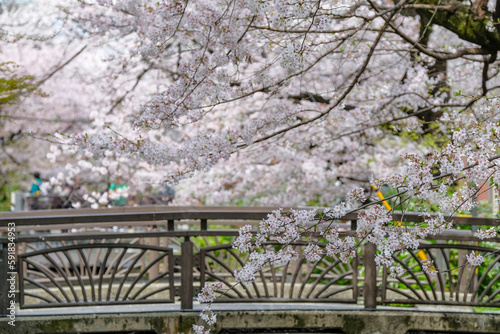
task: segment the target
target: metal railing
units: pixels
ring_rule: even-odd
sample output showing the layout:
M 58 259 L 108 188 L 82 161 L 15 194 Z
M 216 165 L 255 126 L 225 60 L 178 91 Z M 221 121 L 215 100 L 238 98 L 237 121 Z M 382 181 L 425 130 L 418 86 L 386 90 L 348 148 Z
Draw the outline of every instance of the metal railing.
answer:
M 221 281 L 227 289 L 235 283 L 234 270 L 240 268 L 248 258 L 248 253 L 239 253 L 231 248 L 231 241 L 239 233 L 237 227 L 246 224 L 256 225 L 274 208 L 154 207 L 103 210 L 55 211 L 0 214 L 0 232 L 5 232 L 9 223 L 16 228 L 15 248 L 17 281 L 17 302 L 20 308 L 65 307 L 78 306 L 145 303 L 172 303 L 180 301 L 180 309 L 192 309 L 194 296 L 206 282 Z M 268 267 L 258 272 L 254 284 L 238 286 L 221 294 L 217 302 L 312 302 L 363 303 L 365 308 L 374 309 L 377 305 L 404 304 L 460 305 L 475 306 L 500 306 L 500 257 L 497 253 L 499 238 L 491 239 L 487 244 L 479 242 L 469 230 L 452 230 L 423 242 L 418 250 L 404 251 L 394 255 L 394 260 L 406 269 L 406 274 L 396 278 L 390 277 L 387 269 L 375 265 L 376 248 L 371 244 L 365 245 L 349 263 L 342 263 L 339 258 L 325 256 L 313 263 L 301 258 L 284 266 Z M 9 303 L 6 265 L 9 239 L 3 236 L 0 240 L 0 274 L 1 314 L 6 314 Z M 465 254 L 472 252 L 491 255 L 477 271 L 464 263 Z M 499 220 L 457 217 L 454 222 L 459 225 L 472 225 L 499 226 Z M 345 235 L 352 234 L 356 224 L 355 215 L 341 218 L 336 223 Z M 430 276 L 421 270 L 424 260 L 433 260 L 435 265 L 443 271 L 435 276 Z M 405 221 L 421 221 L 421 216 L 405 214 Z M 293 244 L 302 253 L 307 239 Z M 318 240 L 320 246 L 324 247 L 320 234 L 307 237 Z M 278 244 L 270 243 L 264 247 L 277 248 Z M 394 220 L 400 220 L 402 215 L 394 214 Z

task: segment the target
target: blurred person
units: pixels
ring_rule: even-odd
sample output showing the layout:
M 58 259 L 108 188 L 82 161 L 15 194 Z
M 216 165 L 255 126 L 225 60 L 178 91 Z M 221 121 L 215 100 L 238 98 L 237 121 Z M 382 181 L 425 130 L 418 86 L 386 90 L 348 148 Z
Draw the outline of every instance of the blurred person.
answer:
M 35 172 L 33 175 L 35 179 L 32 184 L 31 186 L 30 193 L 32 195 L 41 195 L 41 189 L 42 181 L 39 172 Z
M 42 196 L 46 196 L 47 194 L 46 189 L 43 185 L 40 174 L 39 172 L 35 172 L 33 175 L 34 179 L 29 192 L 30 193 L 30 197 L 28 199 L 29 210 L 38 210 L 42 209 L 42 205 L 41 205 L 39 197 Z
M 175 190 L 171 187 L 169 185 L 165 184 L 159 194 L 161 197 L 161 201 L 166 204 L 168 204 L 174 200 L 175 196 Z
M 144 192 L 142 195 L 142 198 L 140 202 L 140 205 L 152 205 L 159 204 L 158 197 L 158 195 L 153 192 L 153 189 L 151 185 L 146 185 Z
M 75 177 L 72 183 L 71 187 L 71 191 L 68 197 L 68 206 L 71 207 L 76 208 L 85 207 L 86 199 L 84 198 L 85 196 L 88 192 L 86 188 L 82 183 L 80 178 L 79 177 Z
M 122 177 L 118 177 L 116 183 L 112 183 L 109 188 L 108 194 L 110 199 L 114 205 L 120 206 L 124 206 L 127 204 L 128 192 L 129 188 L 127 184 L 123 182 L 123 181 Z

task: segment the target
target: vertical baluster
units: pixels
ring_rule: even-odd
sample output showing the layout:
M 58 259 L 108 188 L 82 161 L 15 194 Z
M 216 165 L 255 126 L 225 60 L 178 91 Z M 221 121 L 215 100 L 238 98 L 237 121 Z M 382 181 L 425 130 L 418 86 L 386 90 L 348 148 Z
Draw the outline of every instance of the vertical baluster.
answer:
M 363 256 L 365 269 L 364 300 L 364 305 L 365 309 L 376 309 L 377 289 L 376 283 L 377 275 L 377 270 L 375 262 L 376 249 L 375 245 L 371 243 L 367 243 L 364 247 L 364 252 Z
M 358 287 L 359 281 L 358 279 L 359 275 L 359 260 L 358 262 L 359 255 L 356 249 L 356 255 L 353 259 L 352 264 L 352 268 L 353 274 L 352 272 L 353 281 L 352 279 L 353 291 L 353 297 L 354 301 L 357 301 L 359 296 L 359 285 Z M 350 226 L 351 231 L 356 232 L 357 226 L 357 220 L 351 220 L 351 228 Z
M 149 279 L 156 277 L 159 273 L 160 267 L 159 269 L 160 263 L 158 262 L 151 267 L 149 271 Z M 159 255 L 158 251 L 150 250 L 149 253 L 149 258 L 150 262 L 152 262 L 156 259 L 157 259 Z M 159 237 L 151 237 L 150 240 L 149 244 L 155 246 L 159 246 Z M 153 224 L 151 232 L 157 232 L 158 230 L 158 226 Z
M 168 231 L 174 231 L 175 228 L 174 221 L 173 219 L 169 219 L 168 222 Z
M 181 246 L 181 309 L 193 309 L 193 244 L 190 240 L 188 236 L 186 236 L 184 241 Z

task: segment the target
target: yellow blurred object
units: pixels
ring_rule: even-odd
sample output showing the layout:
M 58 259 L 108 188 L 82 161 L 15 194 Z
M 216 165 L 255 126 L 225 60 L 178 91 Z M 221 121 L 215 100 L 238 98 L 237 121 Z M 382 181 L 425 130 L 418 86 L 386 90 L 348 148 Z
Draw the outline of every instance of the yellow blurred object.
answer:
M 381 200 L 383 200 L 382 204 L 383 203 L 387 210 L 392 210 L 391 206 L 389 204 L 384 198 L 383 194 L 377 189 L 375 185 L 372 185 L 372 187 L 377 193 L 377 194 Z M 420 250 L 419 250 L 417 254 L 419 258 L 423 261 L 427 260 L 427 257 L 424 251 Z M 397 222 L 399 227 L 401 226 L 401 222 L 399 221 Z
M 419 250 L 419 252 L 417 254 L 419 258 L 423 261 L 427 260 L 427 256 L 426 256 L 425 252 L 424 252 L 421 250 Z
M 372 188 L 376 191 L 378 196 L 379 196 L 380 200 L 381 199 L 385 201 L 382 202 L 386 208 L 386 209 L 390 211 L 391 209 L 391 207 L 386 200 L 384 200 L 384 196 L 382 194 L 376 187 L 375 185 L 372 185 Z

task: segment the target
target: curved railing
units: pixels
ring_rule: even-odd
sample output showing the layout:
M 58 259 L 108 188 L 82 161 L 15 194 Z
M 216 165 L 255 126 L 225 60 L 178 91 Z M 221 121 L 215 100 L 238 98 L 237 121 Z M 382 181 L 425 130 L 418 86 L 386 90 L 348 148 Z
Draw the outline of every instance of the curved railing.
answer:
M 148 245 L 92 243 L 93 244 L 76 244 L 36 251 L 19 255 L 19 302 L 21 308 L 30 307 L 45 307 L 77 305 L 105 305 L 127 303 L 141 303 L 174 302 L 174 289 L 172 249 Z M 150 269 L 157 264 L 163 264 L 162 272 L 152 276 Z M 147 265 L 141 265 L 148 253 L 155 255 L 150 257 Z
M 356 303 L 358 294 L 358 287 L 356 283 L 358 278 L 357 258 L 352 259 L 351 263 L 345 264 L 337 258 L 322 256 L 320 260 L 313 263 L 302 257 L 283 266 L 269 266 L 259 271 L 256 276 L 256 280 L 250 285 L 235 285 L 234 271 L 244 265 L 248 257 L 248 253 L 241 254 L 232 249 L 231 245 L 219 245 L 200 249 L 201 286 L 208 281 L 218 281 L 223 282 L 224 287 L 217 302 L 270 301 L 341 302 Z M 304 243 L 291 244 L 300 252 Z M 266 244 L 265 248 L 272 248 L 279 244 Z
M 383 276 L 381 288 L 381 301 L 385 303 L 428 304 L 483 306 L 495 307 L 500 305 L 500 276 L 499 271 L 500 255 L 497 248 L 486 247 L 475 245 L 457 244 L 453 245 L 447 244 L 428 244 L 420 246 L 418 250 L 409 250 L 396 254 L 392 257 L 406 270 L 405 274 L 395 279 L 390 278 L 387 274 Z M 464 261 L 465 255 L 474 252 L 479 255 L 486 256 L 487 260 L 486 264 L 476 268 L 472 267 Z M 432 276 L 422 271 L 423 259 L 432 260 L 439 272 L 436 276 Z
M 221 281 L 227 289 L 235 284 L 234 270 L 240 268 L 248 258 L 248 253 L 241 253 L 231 248 L 231 243 L 243 224 L 257 225 L 274 208 L 142 207 L 105 210 L 91 210 L 14 213 L 0 214 L 0 232 L 6 232 L 8 225 L 16 228 L 17 285 L 19 307 L 27 308 L 145 303 L 174 303 L 180 301 L 180 309 L 191 309 L 197 293 L 206 282 Z M 486 244 L 473 237 L 471 230 L 455 230 L 422 242 L 419 250 L 410 250 L 395 254 L 393 259 L 408 271 L 398 279 L 390 277 L 386 268 L 376 266 L 374 260 L 376 252 L 372 245 L 367 245 L 346 265 L 336 258 L 323 256 L 319 261 L 312 263 L 302 257 L 284 266 L 266 268 L 258 272 L 256 280 L 252 285 L 238 285 L 220 295 L 216 302 L 323 302 L 363 304 L 368 308 L 374 308 L 378 304 L 426 304 L 437 305 L 500 306 L 500 258 L 497 253 L 499 238 L 492 239 Z M 486 262 L 476 270 L 465 264 L 465 255 L 472 251 L 489 255 Z M 498 226 L 498 220 L 459 217 L 455 221 L 460 225 L 475 225 Z M 356 227 L 355 216 L 347 216 L 335 222 L 347 234 Z M 433 260 L 440 273 L 434 277 L 422 272 L 423 259 Z M 6 314 L 8 286 L 0 285 L 2 314 Z M 7 262 L 8 237 L 1 237 L 0 260 Z M 405 221 L 418 221 L 422 217 L 405 214 Z M 7 273 L 2 264 L 0 271 L 0 280 L 7 280 Z M 307 236 L 323 246 L 320 234 Z M 295 243 L 296 250 L 301 253 L 306 240 Z M 278 244 L 270 243 L 265 246 L 274 249 Z M 394 214 L 394 219 L 399 220 L 401 215 Z

